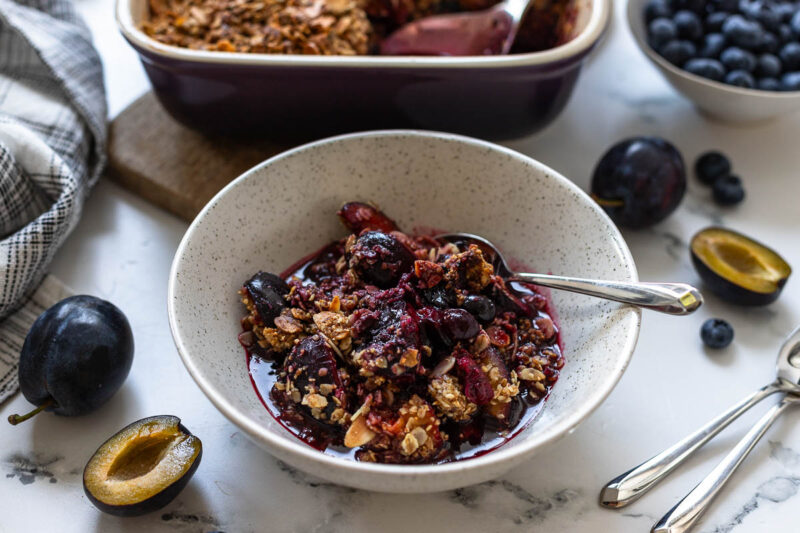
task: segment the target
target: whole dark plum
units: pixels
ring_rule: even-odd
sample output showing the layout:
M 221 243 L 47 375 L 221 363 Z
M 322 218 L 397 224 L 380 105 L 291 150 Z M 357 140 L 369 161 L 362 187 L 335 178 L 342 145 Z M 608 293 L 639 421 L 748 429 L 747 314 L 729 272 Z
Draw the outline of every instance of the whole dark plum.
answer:
M 378 231 L 367 231 L 360 235 L 347 253 L 347 257 L 349 264 L 362 279 L 381 288 L 388 288 L 394 286 L 401 276 L 413 268 L 415 257 L 407 247 L 392 235 Z
M 10 415 L 9 422 L 16 424 L 43 410 L 66 416 L 76 416 L 89 413 L 107 402 L 121 386 L 130 371 L 134 350 L 133 336 L 128 320 L 119 308 L 109 302 L 92 296 L 80 295 L 64 299 L 48 309 L 37 318 L 26 337 L 20 356 L 19 371 L 20 389 L 27 400 L 38 407 L 26 416 Z
M 686 191 L 686 175 L 684 162 L 678 150 L 666 140 L 655 137 L 636 137 L 619 142 L 604 154 L 594 171 L 591 187 L 592 196 L 618 225 L 634 228 L 650 226 L 663 220 L 677 208 Z

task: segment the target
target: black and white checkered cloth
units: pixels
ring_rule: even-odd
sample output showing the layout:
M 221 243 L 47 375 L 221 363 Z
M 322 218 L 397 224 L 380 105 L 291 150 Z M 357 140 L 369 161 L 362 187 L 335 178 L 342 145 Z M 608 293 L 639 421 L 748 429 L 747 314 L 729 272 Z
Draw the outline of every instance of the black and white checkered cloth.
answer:
M 17 362 L 21 342 L 31 322 L 42 310 L 67 294 L 66 289 L 50 276 L 45 281 L 46 270 L 57 249 L 77 223 L 87 193 L 99 176 L 105 163 L 106 123 L 106 105 L 101 62 L 92 45 L 89 31 L 68 0 L 0 0 L 0 321 L 0 403 L 17 389 Z

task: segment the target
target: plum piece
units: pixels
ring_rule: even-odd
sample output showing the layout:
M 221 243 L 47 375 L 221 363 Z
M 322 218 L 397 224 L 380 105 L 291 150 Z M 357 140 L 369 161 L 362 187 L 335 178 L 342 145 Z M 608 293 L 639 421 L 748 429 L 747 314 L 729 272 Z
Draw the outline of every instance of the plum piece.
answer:
M 109 302 L 88 295 L 79 295 L 64 299 L 48 309 L 37 318 L 27 335 L 20 354 L 19 371 L 20 389 L 27 400 L 39 407 L 27 415 L 10 415 L 9 422 L 15 425 L 44 410 L 67 416 L 79 416 L 93 411 L 108 401 L 123 384 L 131 368 L 134 351 L 133 335 L 128 320 L 119 308 Z
M 491 322 L 494 318 L 496 314 L 496 307 L 493 301 L 484 295 L 469 295 L 465 297 L 462 307 L 484 323 Z
M 89 460 L 83 472 L 83 486 L 88 499 L 101 511 L 118 516 L 139 516 L 162 508 L 172 501 L 188 483 L 199 466 L 202 456 L 202 442 L 185 428 L 176 416 L 160 415 L 139 420 L 125 427 L 102 444 Z
M 367 231 L 359 236 L 347 251 L 348 264 L 361 279 L 384 289 L 395 286 L 402 275 L 412 270 L 414 265 L 415 257 L 411 251 L 394 236 L 380 231 Z
M 503 424 L 509 424 L 511 420 L 512 409 L 514 405 L 513 400 L 519 393 L 518 380 L 511 373 L 499 351 L 491 346 L 479 354 L 480 367 L 489 382 L 493 395 L 485 408 L 485 412 Z
M 493 389 L 489 377 L 467 351 L 458 349 L 459 353 L 456 357 L 456 364 L 459 370 L 460 375 L 464 384 L 464 393 L 468 400 L 477 405 L 482 406 L 488 404 L 492 399 L 494 395 Z
M 243 288 L 252 301 L 259 318 L 263 324 L 272 327 L 274 319 L 280 315 L 282 310 L 288 305 L 284 297 L 290 292 L 289 287 L 283 279 L 274 274 L 260 271 L 244 284 Z
M 504 312 L 512 312 L 519 316 L 529 316 L 533 315 L 533 309 L 522 300 L 515 292 L 512 288 L 508 286 L 502 278 L 495 276 L 492 281 L 490 293 L 496 309 L 496 314 Z
M 381 292 L 369 298 L 369 308 L 358 309 L 351 317 L 351 331 L 358 347 L 352 352 L 353 362 L 359 366 L 365 375 L 378 374 L 395 378 L 403 375 L 417 366 L 420 358 L 420 318 L 412 306 L 403 300 L 405 292 L 401 289 L 393 289 Z
M 353 233 L 357 235 L 366 230 L 375 230 L 387 233 L 400 230 L 396 224 L 378 209 L 365 203 L 359 202 L 350 202 L 343 205 L 337 214 L 344 225 Z
M 466 310 L 456 308 L 440 309 L 432 307 L 424 307 L 417 311 L 421 324 L 425 329 L 429 337 L 437 339 L 445 346 L 451 346 L 459 341 L 473 339 L 480 331 L 480 326 L 476 319 Z
M 283 380 L 276 383 L 274 387 L 284 394 L 305 413 L 322 422 L 329 421 L 335 423 L 341 420 L 348 403 L 347 394 L 340 375 L 334 350 L 322 335 L 316 334 L 305 338 L 295 345 L 285 360 L 282 373 Z

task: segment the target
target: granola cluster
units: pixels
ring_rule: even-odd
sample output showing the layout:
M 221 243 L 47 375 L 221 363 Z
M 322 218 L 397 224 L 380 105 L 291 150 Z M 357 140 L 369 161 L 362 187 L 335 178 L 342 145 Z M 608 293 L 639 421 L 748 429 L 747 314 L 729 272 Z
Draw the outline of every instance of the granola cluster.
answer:
M 352 235 L 330 245 L 286 279 L 261 271 L 245 282 L 239 294 L 247 310 L 239 340 L 252 355 L 273 362 L 277 376 L 269 396 L 281 417 L 302 436 L 311 436 L 318 447 L 341 446 L 355 450 L 356 460 L 407 464 L 437 462 L 454 458 L 466 447 L 480 444 L 486 433 L 508 434 L 519 422 L 526 409 L 545 398 L 563 364 L 556 327 L 546 312 L 546 299 L 529 288 L 512 288 L 496 275 L 489 252 L 472 243 L 441 242 L 428 237 L 415 238 L 399 231 L 391 220 L 367 204 L 347 203 L 338 214 Z
M 404 24 L 430 15 L 484 9 L 496 4 L 497 0 L 219 0 L 149 0 L 149 16 L 142 24 L 142 30 L 149 36 L 164 44 L 199 50 L 278 54 L 334 55 L 362 55 L 378 53 L 380 39 Z M 573 24 L 568 0 L 536 0 L 530 16 L 523 23 L 515 52 L 535 51 L 557 45 Z

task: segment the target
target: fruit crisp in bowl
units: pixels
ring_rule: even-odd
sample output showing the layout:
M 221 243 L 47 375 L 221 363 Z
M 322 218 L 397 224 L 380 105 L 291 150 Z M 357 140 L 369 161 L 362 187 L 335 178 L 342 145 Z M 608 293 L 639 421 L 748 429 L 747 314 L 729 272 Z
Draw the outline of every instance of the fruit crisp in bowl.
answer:
M 548 312 L 548 300 L 531 286 L 506 282 L 496 274 L 492 257 L 473 244 L 440 241 L 428 236 L 414 237 L 400 231 L 393 221 L 368 204 L 348 203 L 338 213 L 351 234 L 290 267 L 282 276 L 260 271 L 244 283 L 239 295 L 247 310 L 239 340 L 246 350 L 252 382 L 271 414 L 295 435 L 320 451 L 361 461 L 403 464 L 437 463 L 478 456 L 503 444 L 536 416 L 563 366 L 558 330 Z

